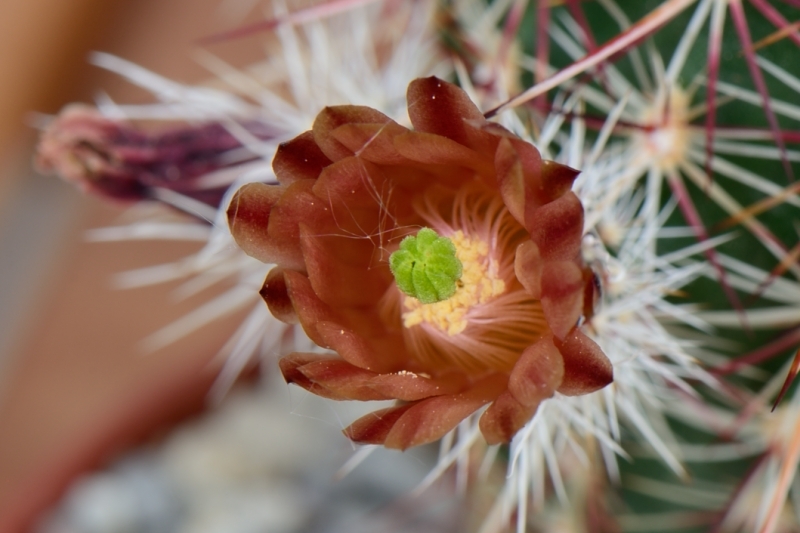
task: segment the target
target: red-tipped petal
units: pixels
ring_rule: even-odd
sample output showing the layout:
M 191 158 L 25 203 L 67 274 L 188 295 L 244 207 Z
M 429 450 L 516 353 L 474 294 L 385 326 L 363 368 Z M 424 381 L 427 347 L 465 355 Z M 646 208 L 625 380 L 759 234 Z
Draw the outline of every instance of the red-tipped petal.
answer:
M 454 85 L 434 77 L 416 79 L 411 82 L 407 90 L 408 114 L 415 129 L 422 132 L 434 133 L 446 137 L 464 145 L 470 146 L 470 141 L 475 134 L 475 127 L 465 121 L 471 121 L 478 124 L 485 122 L 483 115 L 463 90 Z
M 377 375 L 373 372 L 359 368 L 345 361 L 336 359 L 327 359 L 308 363 L 297 368 L 298 372 L 302 374 L 313 383 L 321 386 L 343 399 L 366 401 L 393 399 L 370 385 L 371 380 Z
M 562 394 L 572 396 L 587 394 L 603 388 L 613 381 L 613 368 L 611 362 L 596 343 L 584 334 L 576 327 L 562 342 L 557 339 L 553 340 L 564 360 L 564 378 L 557 391 Z
M 391 274 L 386 266 L 372 263 L 374 247 L 370 241 L 349 239 L 336 236 L 320 235 L 301 224 L 300 243 L 309 279 L 318 297 L 329 305 L 336 307 L 365 307 L 373 305 L 378 301 L 392 281 Z
M 508 386 L 508 390 L 520 404 L 527 406 L 535 406 L 545 399 L 551 397 L 564 378 L 564 362 L 561 354 L 555 346 L 551 335 L 547 335 L 529 347 L 524 350 L 511 373 Z
M 491 161 L 477 152 L 465 146 L 446 137 L 429 133 L 415 131 L 399 135 L 394 140 L 394 144 L 399 153 L 405 157 L 416 162 L 435 165 L 443 165 L 469 168 L 485 176 L 491 176 L 494 171 Z M 465 179 L 471 176 L 465 175 Z
M 348 399 L 331 391 L 307 378 L 300 370 L 305 365 L 323 360 L 331 360 L 330 356 L 326 356 L 310 353 L 294 352 L 287 356 L 280 359 L 279 364 L 280 369 L 285 380 L 289 384 L 295 384 L 316 395 L 335 400 L 343 400 Z
M 372 208 L 378 211 L 380 204 L 380 195 L 384 188 L 385 179 L 379 167 L 358 157 L 347 157 L 325 168 L 314 185 L 313 192 L 333 208 L 339 204 L 346 204 L 348 209 L 359 208 Z
M 516 251 L 515 258 L 515 274 L 518 279 L 534 299 L 541 299 L 541 281 L 543 265 L 543 261 L 537 245 L 531 241 L 527 241 L 519 245 Z
M 231 233 L 239 247 L 247 254 L 266 263 L 273 263 L 278 261 L 282 254 L 268 236 L 266 230 L 274 207 L 285 191 L 285 187 L 258 183 L 249 183 L 240 188 L 233 197 L 227 211 L 228 221 Z
M 409 131 L 408 129 L 394 122 L 388 122 L 384 124 L 345 124 L 332 131 L 333 137 L 359 157 L 372 162 L 385 165 L 406 164 L 408 160 L 398 152 L 394 145 L 394 138 Z
M 537 244 L 540 254 L 545 261 L 572 261 L 579 255 L 583 228 L 583 208 L 577 196 L 572 192 L 568 192 L 558 199 L 535 210 L 527 219 L 525 225 L 531 235 L 531 240 Z
M 346 436 L 353 441 L 358 443 L 380 445 L 384 443 L 389 433 L 397 421 L 402 415 L 416 404 L 412 403 L 373 412 L 358 419 L 343 431 Z
M 509 139 L 505 138 L 500 141 L 495 154 L 495 169 L 499 188 L 505 204 L 511 214 L 523 226 L 525 222 L 525 209 L 528 199 L 526 194 L 527 190 L 522 162 L 520 158 Z
M 288 292 L 286 282 L 284 276 L 284 271 L 279 267 L 275 267 L 271 269 L 266 278 L 259 293 L 266 303 L 271 314 L 279 320 L 288 324 L 295 324 L 299 321 Z
M 461 422 L 465 418 L 487 403 L 495 399 L 502 391 L 505 384 L 505 377 L 494 375 L 481 381 L 469 390 L 463 393 L 446 396 L 438 396 L 423 400 L 415 404 L 400 417 L 386 436 L 384 443 L 385 447 L 404 450 L 411 447 L 432 442 L 439 439 Z
M 572 261 L 545 262 L 542 270 L 541 285 L 541 299 L 542 309 L 551 331 L 557 338 L 562 339 L 570 330 L 574 328 L 583 311 L 584 282 L 582 270 Z
M 526 406 L 520 403 L 509 391 L 504 391 L 483 414 L 479 421 L 480 430 L 488 444 L 492 445 L 510 442 L 513 437 L 533 416 L 538 408 L 538 404 Z
M 278 148 L 272 163 L 272 167 L 279 182 L 283 184 L 288 184 L 301 179 L 316 179 L 323 168 L 331 163 L 330 159 L 324 155 L 316 143 L 312 131 L 307 131 L 294 139 L 281 144 Z
M 542 161 L 540 180 L 542 185 L 542 190 L 547 202 L 555 200 L 570 191 L 575 180 L 581 172 L 568 166 L 547 160 Z
M 343 144 L 334 137 L 333 131 L 345 124 L 357 123 L 380 124 L 391 122 L 390 118 L 376 110 L 363 106 L 343 105 L 341 106 L 333 106 L 324 108 L 317 116 L 312 129 L 314 140 L 321 150 L 330 160 L 335 161 L 354 155 L 354 151 Z
M 343 323 L 342 319 L 330 307 L 317 297 L 307 277 L 302 274 L 287 269 L 284 274 L 288 293 L 301 325 L 311 340 L 320 346 L 329 348 L 315 326 L 321 322 Z
M 377 375 L 371 382 L 371 386 L 388 397 L 394 398 L 405 401 L 415 401 L 434 396 L 454 394 L 463 389 L 467 384 L 466 378 L 460 374 L 456 374 L 447 378 L 430 379 L 406 370 L 394 373 Z
M 540 206 L 554 201 L 569 192 L 575 179 L 579 175 L 579 171 L 558 163 L 541 159 L 541 155 L 534 146 L 518 138 L 502 136 L 495 153 L 495 165 L 497 180 L 504 201 L 515 218 L 523 225 Z
M 375 372 L 396 372 L 404 361 L 395 354 L 388 354 L 383 351 L 379 352 L 363 337 L 335 322 L 317 322 L 316 328 L 325 345 L 336 352 L 347 362 L 358 367 Z
M 311 180 L 299 180 L 289 185 L 276 204 L 273 206 L 265 233 L 263 226 L 260 231 L 266 234 L 269 242 L 279 255 L 274 261 L 284 268 L 305 272 L 305 264 L 299 240 L 300 236 L 300 223 L 304 223 L 322 232 L 330 231 L 335 225 L 329 211 L 319 208 L 321 201 L 312 191 L 315 181 Z
M 495 153 L 495 166 L 497 179 L 504 201 L 515 218 L 524 225 L 536 209 L 560 198 L 569 191 L 580 172 L 566 165 L 542 159 L 538 150 L 531 144 L 507 132 L 492 128 L 494 134 L 499 140 Z

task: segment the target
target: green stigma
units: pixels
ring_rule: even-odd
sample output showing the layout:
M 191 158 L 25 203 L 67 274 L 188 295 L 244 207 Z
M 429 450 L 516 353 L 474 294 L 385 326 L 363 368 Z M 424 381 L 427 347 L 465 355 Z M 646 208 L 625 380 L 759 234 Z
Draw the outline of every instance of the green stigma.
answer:
M 390 269 L 400 290 L 407 295 L 416 298 L 425 305 L 449 299 L 455 293 L 457 281 L 462 277 L 462 263 L 456 256 L 456 247 L 449 238 L 440 236 L 431 228 L 422 228 L 416 236 L 409 235 L 402 240 L 398 249 L 389 258 Z

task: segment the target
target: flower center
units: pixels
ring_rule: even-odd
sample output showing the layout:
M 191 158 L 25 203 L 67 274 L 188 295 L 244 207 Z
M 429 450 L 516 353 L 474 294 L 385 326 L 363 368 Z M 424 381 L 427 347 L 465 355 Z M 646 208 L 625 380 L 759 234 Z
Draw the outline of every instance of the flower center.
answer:
M 456 257 L 463 267 L 454 294 L 441 301 L 425 303 L 402 292 L 398 285 L 388 292 L 383 307 L 384 319 L 400 326 L 407 349 L 421 369 L 434 376 L 459 371 L 478 376 L 490 372 L 511 370 L 522 352 L 548 330 L 539 301 L 532 298 L 516 278 L 514 267 L 516 250 L 530 235 L 511 215 L 497 191 L 474 180 L 465 184 L 454 194 L 446 189 L 432 189 L 416 199 L 414 207 L 426 225 L 452 242 Z
M 433 303 L 424 303 L 417 299 L 408 297 L 404 298 L 402 318 L 404 326 L 408 328 L 425 323 L 450 336 L 454 336 L 464 331 L 468 324 L 467 314 L 473 306 L 486 303 L 492 298 L 505 292 L 505 283 L 499 276 L 499 269 L 497 261 L 489 259 L 489 244 L 480 239 L 467 236 L 459 229 L 450 237 L 455 247 L 456 256 L 462 265 L 462 275 L 456 286 L 454 294 L 447 299 Z
M 398 250 L 389 257 L 390 269 L 401 291 L 424 304 L 430 304 L 449 299 L 456 292 L 458 283 L 462 274 L 462 262 L 457 258 L 455 244 L 446 237 L 440 237 L 433 229 L 423 227 L 416 236 L 407 236 L 401 242 Z

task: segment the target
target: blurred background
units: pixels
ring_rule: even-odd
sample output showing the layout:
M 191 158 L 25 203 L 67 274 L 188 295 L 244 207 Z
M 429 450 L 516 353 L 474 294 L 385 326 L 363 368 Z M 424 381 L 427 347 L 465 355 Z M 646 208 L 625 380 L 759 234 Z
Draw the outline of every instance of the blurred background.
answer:
M 0 401 L 0 531 L 21 531 L 31 525 L 37 511 L 55 500 L 77 472 L 105 462 L 117 451 L 152 434 L 154 429 L 200 408 L 214 371 L 207 363 L 225 337 L 211 331 L 164 352 L 143 357 L 136 342 L 192 304 L 174 305 L 162 290 L 118 291 L 110 286 L 114 272 L 186 254 L 188 247 L 96 245 L 84 242 L 86 229 L 107 225 L 121 214 L 118 209 L 79 194 L 56 178 L 37 175 L 31 166 L 37 134 L 33 113 L 53 114 L 70 101 L 90 102 L 100 89 L 122 100 L 144 101 L 148 96 L 116 77 L 87 64 L 89 51 L 106 50 L 187 82 L 198 81 L 206 75 L 189 57 L 195 40 L 220 27 L 219 1 L 36 0 L 0 3 L 0 69 L 3 79 L 0 99 Z
M 214 357 L 245 315 L 235 313 L 159 351 L 147 354 L 140 341 L 214 295 L 176 301 L 168 283 L 129 291 L 113 288 L 116 273 L 179 259 L 199 248 L 184 242 L 91 243 L 86 232 L 126 220 L 124 207 L 79 194 L 71 184 L 34 172 L 33 160 L 38 124 L 70 102 L 91 103 L 102 91 L 121 103 L 151 102 L 152 95 L 88 63 L 90 51 L 109 52 L 181 83 L 201 83 L 213 77 L 192 59 L 199 39 L 264 18 L 268 0 L 0 0 L 0 225 L 0 533 L 187 533 L 463 531 L 472 517 L 482 517 L 505 472 L 498 472 L 497 484 L 474 487 L 466 500 L 453 495 L 451 478 L 424 494 L 424 505 L 408 493 L 431 470 L 435 449 L 417 449 L 401 454 L 379 450 L 342 480 L 355 449 L 339 432 L 354 414 L 286 386 L 274 368 L 251 373 L 218 408 L 209 409 L 207 393 L 222 363 Z M 215 44 L 213 51 L 243 66 L 264 57 L 270 37 L 263 33 Z M 747 233 L 732 244 L 751 261 L 769 271 L 775 263 Z M 797 242 L 784 205 L 761 217 L 786 242 Z M 749 80 L 742 56 L 728 51 L 722 69 L 730 82 Z M 718 115 L 721 123 L 757 123 L 763 116 L 728 104 Z M 763 175 L 783 177 L 779 160 L 742 162 L 759 166 Z M 631 0 L 625 3 L 637 19 L 661 0 Z M 670 50 L 680 34 L 664 30 L 657 45 Z M 706 53 L 702 48 L 692 55 L 693 71 L 705 70 Z M 732 28 L 725 29 L 725 49 L 739 50 Z M 761 198 L 749 190 L 737 192 L 746 206 Z M 766 22 L 756 17 L 758 37 L 773 31 Z M 709 469 L 708 478 L 718 483 L 722 468 Z M 655 468 L 639 461 L 636 467 L 650 475 Z M 773 60 L 793 61 L 792 56 L 773 52 Z M 717 290 L 716 298 L 726 307 L 725 297 Z M 745 341 L 757 347 L 764 337 Z M 727 340 L 746 336 L 739 330 Z
M 80 194 L 58 178 L 36 174 L 32 161 L 41 115 L 54 115 L 68 102 L 91 102 L 101 89 L 117 101 L 134 103 L 150 101 L 149 94 L 87 63 L 88 54 L 94 50 L 112 53 L 180 82 L 197 83 L 210 76 L 190 57 L 198 39 L 263 15 L 257 2 L 208 0 L 7 0 L 0 3 L 0 70 L 3 80 L 0 95 L 0 531 L 96 532 L 185 531 L 335 531 L 336 515 L 344 525 L 357 519 L 366 532 L 383 528 L 363 521 L 364 510 L 393 501 L 427 473 L 427 455 L 411 454 L 405 465 L 368 470 L 381 480 L 355 479 L 340 487 L 335 500 L 314 479 L 332 486 L 335 474 L 354 451 L 335 426 L 307 416 L 299 428 L 285 421 L 305 418 L 291 413 L 286 386 L 271 387 L 281 397 L 269 403 L 262 388 L 237 390 L 213 417 L 191 419 L 180 432 L 174 425 L 205 409 L 207 392 L 220 367 L 213 357 L 243 317 L 235 314 L 159 352 L 145 354 L 139 341 L 197 305 L 192 299 L 176 303 L 170 296 L 168 285 L 122 292 L 112 287 L 114 273 L 176 259 L 194 250 L 194 245 L 179 243 L 96 244 L 85 241 L 86 230 L 110 225 L 122 215 L 123 209 Z M 263 47 L 249 42 L 222 43 L 218 47 L 247 61 L 247 54 L 263 55 Z M 317 442 L 328 433 L 339 446 L 323 458 L 306 443 Z M 100 468 L 110 473 L 80 478 L 80 474 Z M 311 464 L 322 468 L 315 475 L 301 474 Z M 414 514 L 400 508 L 406 522 Z

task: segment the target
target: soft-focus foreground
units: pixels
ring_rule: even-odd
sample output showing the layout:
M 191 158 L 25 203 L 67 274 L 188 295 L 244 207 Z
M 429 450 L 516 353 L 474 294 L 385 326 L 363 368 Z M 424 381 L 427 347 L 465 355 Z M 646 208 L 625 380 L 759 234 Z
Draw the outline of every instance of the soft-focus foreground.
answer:
M 132 206 L 129 221 L 92 232 L 97 240 L 195 240 L 204 248 L 180 260 L 125 273 L 128 288 L 177 282 L 177 294 L 201 303 L 145 340 L 151 350 L 194 339 L 222 324 L 234 324 L 218 354 L 221 367 L 208 398 L 228 402 L 194 423 L 78 482 L 42 523 L 46 531 L 353 531 L 370 519 L 368 530 L 495 531 L 795 531 L 798 527 L 793 490 L 800 453 L 798 398 L 791 387 L 798 365 L 781 364 L 799 342 L 800 247 L 794 227 L 800 110 L 793 104 L 800 85 L 790 58 L 797 53 L 800 7 L 794 0 L 508 1 L 330 1 L 309 5 L 271 4 L 264 22 L 232 24 L 232 31 L 202 39 L 196 58 L 215 75 L 206 84 L 182 84 L 113 55 L 96 54 L 93 62 L 152 92 L 156 103 L 122 106 L 104 97 L 95 108 L 66 108 L 43 131 L 37 163 L 99 198 Z M 226 55 L 223 46 L 266 42 L 271 52 L 261 60 Z M 263 379 L 233 385 L 257 364 Z M 276 385 L 278 367 L 291 387 Z M 344 479 L 325 483 L 337 469 Z

